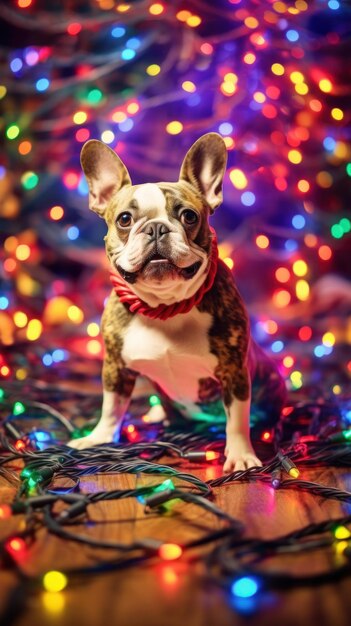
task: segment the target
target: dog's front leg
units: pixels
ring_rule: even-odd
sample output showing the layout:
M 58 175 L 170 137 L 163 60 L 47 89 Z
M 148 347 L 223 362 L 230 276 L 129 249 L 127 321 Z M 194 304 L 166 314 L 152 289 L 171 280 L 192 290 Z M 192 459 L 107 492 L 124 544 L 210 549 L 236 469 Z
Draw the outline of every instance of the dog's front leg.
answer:
M 77 449 L 81 449 L 118 440 L 124 415 L 128 408 L 136 377 L 136 373 L 124 368 L 120 368 L 116 362 L 106 356 L 103 367 L 103 400 L 101 417 L 97 425 L 88 436 L 70 441 L 68 445 Z
M 245 366 L 240 372 L 236 372 L 234 380 L 226 381 L 223 386 L 224 398 L 224 404 L 227 416 L 226 433 L 226 444 L 225 453 L 226 459 L 223 470 L 227 473 L 239 470 L 244 470 L 256 466 L 262 466 L 261 462 L 256 455 L 251 443 L 250 436 L 250 389 L 251 385 L 248 371 Z

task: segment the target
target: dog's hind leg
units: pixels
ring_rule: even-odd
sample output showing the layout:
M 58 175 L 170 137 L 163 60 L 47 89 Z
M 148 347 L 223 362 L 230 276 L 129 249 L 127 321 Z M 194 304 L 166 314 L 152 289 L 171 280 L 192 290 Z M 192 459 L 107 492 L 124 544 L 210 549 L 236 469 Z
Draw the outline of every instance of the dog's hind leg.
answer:
M 250 348 L 250 354 L 249 358 L 252 381 L 251 427 L 254 432 L 257 428 L 261 431 L 264 428 L 272 428 L 278 421 L 282 410 L 287 400 L 287 391 L 284 379 L 279 371 L 277 363 L 264 352 L 265 351 L 252 340 Z

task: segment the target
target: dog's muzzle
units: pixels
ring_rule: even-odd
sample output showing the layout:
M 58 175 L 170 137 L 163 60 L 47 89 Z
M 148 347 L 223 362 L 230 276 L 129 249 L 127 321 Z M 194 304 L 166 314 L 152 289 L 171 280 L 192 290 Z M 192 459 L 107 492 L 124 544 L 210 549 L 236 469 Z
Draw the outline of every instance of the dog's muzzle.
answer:
M 169 235 L 171 231 L 170 227 L 163 222 L 149 222 L 143 227 L 142 232 L 150 238 L 148 243 L 154 243 L 153 249 L 147 256 L 141 267 L 136 272 L 125 271 L 122 266 L 117 265 L 117 270 L 126 282 L 131 284 L 135 283 L 139 275 L 143 273 L 148 267 L 150 276 L 157 276 L 160 278 L 164 274 L 174 274 L 182 277 L 183 279 L 188 280 L 194 277 L 201 266 L 202 262 L 198 261 L 185 268 L 181 268 L 174 264 L 169 257 L 168 250 Z
M 135 272 L 129 272 L 125 270 L 119 265 L 117 265 L 117 269 L 120 274 L 125 281 L 131 284 L 135 283 L 138 277 L 150 263 L 156 263 L 160 265 L 163 263 L 169 265 L 170 269 L 176 272 L 186 280 L 193 278 L 196 274 L 201 266 L 201 261 L 198 261 L 189 266 L 185 268 L 180 268 L 175 265 L 166 258 L 152 258 L 147 260 L 140 269 Z M 154 257 L 161 257 L 158 254 Z

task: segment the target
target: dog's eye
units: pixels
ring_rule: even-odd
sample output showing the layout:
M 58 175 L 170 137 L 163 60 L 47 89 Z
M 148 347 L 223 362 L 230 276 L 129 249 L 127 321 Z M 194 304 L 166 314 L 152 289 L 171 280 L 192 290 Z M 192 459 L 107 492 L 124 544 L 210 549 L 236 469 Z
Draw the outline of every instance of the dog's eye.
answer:
M 117 219 L 117 223 L 120 227 L 125 228 L 131 226 L 132 222 L 132 215 L 128 212 L 123 212 Z
M 198 220 L 198 216 L 196 212 L 192 210 L 188 209 L 187 209 L 182 212 L 180 219 L 183 224 L 190 225 L 194 225 Z

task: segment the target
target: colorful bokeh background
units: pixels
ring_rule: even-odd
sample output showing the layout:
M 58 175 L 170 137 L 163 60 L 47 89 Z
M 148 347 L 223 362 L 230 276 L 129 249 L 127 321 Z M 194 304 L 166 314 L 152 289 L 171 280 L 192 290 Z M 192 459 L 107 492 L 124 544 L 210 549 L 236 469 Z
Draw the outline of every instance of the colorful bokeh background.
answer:
M 87 187 L 78 159 L 83 142 L 94 137 L 114 148 L 127 165 L 134 183 L 177 180 L 184 153 L 201 134 L 214 130 L 223 136 L 228 150 L 228 168 L 224 183 L 224 202 L 211 220 L 220 241 L 220 255 L 232 270 L 249 309 L 254 337 L 278 360 L 292 393 L 346 399 L 351 366 L 348 350 L 351 335 L 350 236 L 350 187 L 351 167 L 350 132 L 350 60 L 351 9 L 347 2 L 324 0 L 311 1 L 189 0 L 170 2 L 99 0 L 12 0 L 0 4 L 1 36 L 0 106 L 1 110 L 0 200 L 1 248 L 0 285 L 0 380 L 23 383 L 33 377 L 47 379 L 69 375 L 69 364 L 75 357 L 100 361 L 104 351 L 98 328 L 104 301 L 110 288 L 103 246 L 104 222 L 88 210 Z

